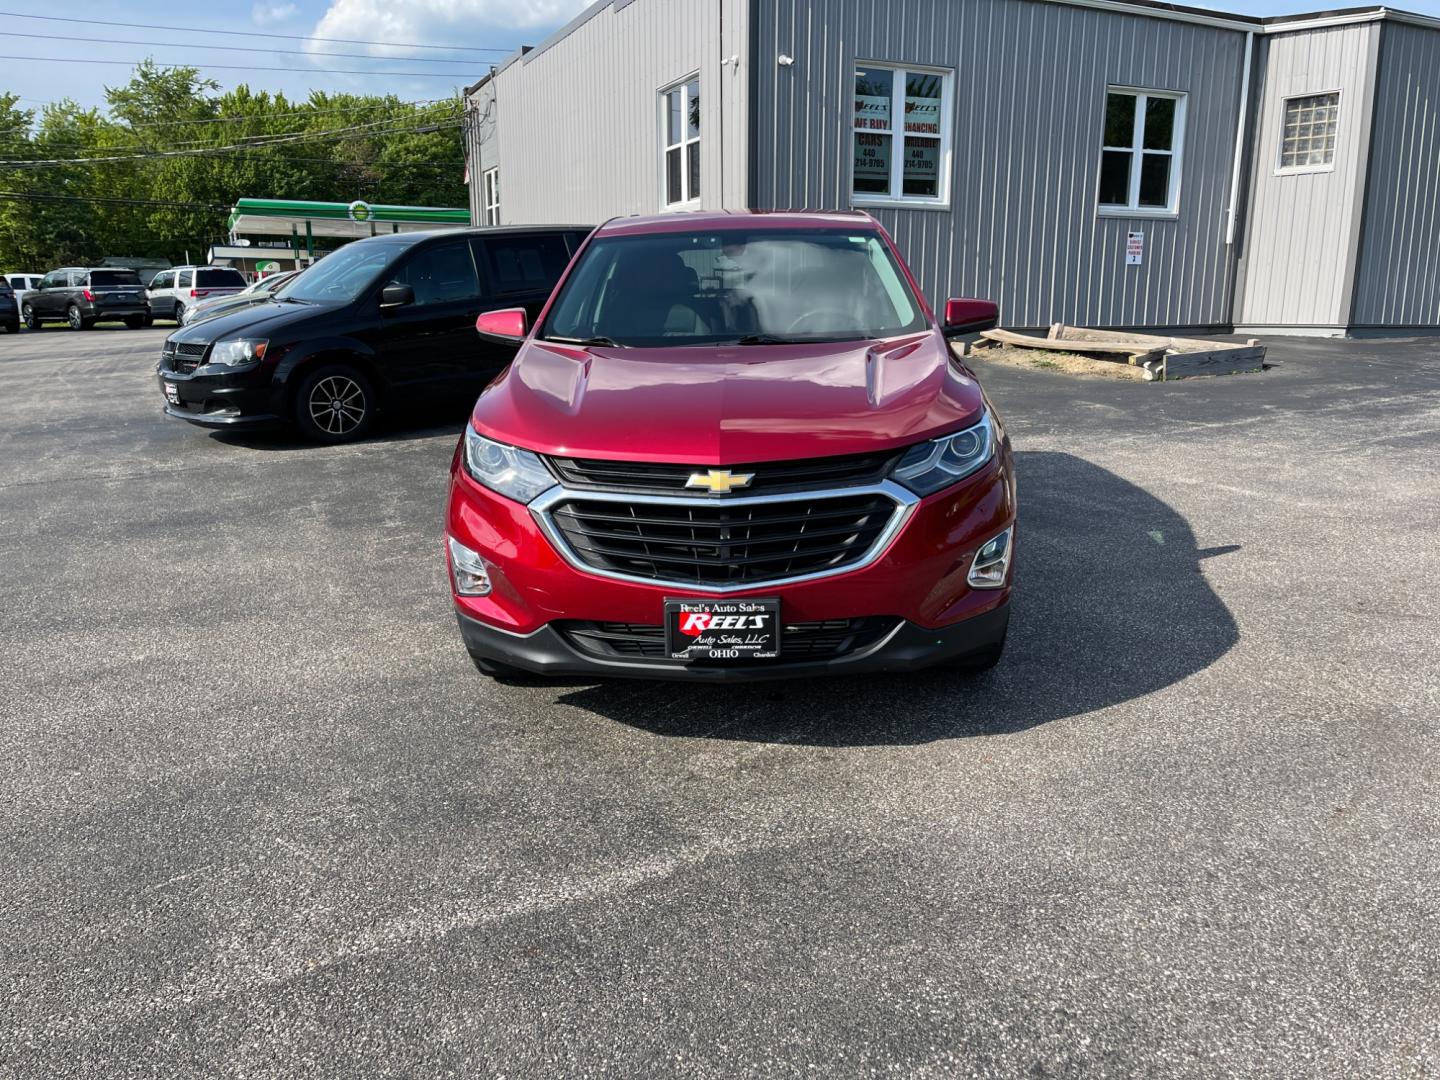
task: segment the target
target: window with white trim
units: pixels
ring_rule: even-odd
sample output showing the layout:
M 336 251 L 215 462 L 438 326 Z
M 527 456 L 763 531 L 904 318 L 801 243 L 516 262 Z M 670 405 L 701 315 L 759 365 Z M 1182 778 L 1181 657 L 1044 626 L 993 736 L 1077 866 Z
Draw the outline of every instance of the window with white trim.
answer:
M 698 74 L 661 92 L 661 202 L 666 209 L 679 208 L 698 203 L 700 196 L 700 84 Z
M 483 172 L 482 204 L 483 220 L 486 225 L 500 225 L 499 204 L 499 187 L 498 167 L 493 167 Z
M 1110 87 L 1107 93 L 1098 203 L 1102 211 L 1148 214 L 1172 214 L 1178 211 L 1186 105 L 1186 95 L 1178 93 Z
M 953 107 L 953 73 L 945 70 L 904 67 L 858 61 L 854 74 L 851 199 L 854 205 L 881 204 L 948 205 L 951 152 L 951 119 Z
M 1333 167 L 1339 112 L 1339 91 L 1286 98 L 1284 105 L 1283 123 L 1279 169 L 1283 171 L 1304 171 L 1324 169 Z

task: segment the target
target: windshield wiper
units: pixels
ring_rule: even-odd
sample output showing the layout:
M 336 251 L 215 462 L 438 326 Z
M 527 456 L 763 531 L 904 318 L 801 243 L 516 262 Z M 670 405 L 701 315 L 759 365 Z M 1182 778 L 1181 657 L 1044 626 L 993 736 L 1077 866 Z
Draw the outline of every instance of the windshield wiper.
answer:
M 591 346 L 621 348 L 625 347 L 608 337 L 604 336 L 597 336 L 586 338 L 576 338 L 560 336 L 552 336 L 540 340 L 558 343 L 585 346 Z
M 739 346 L 792 344 L 799 342 L 794 338 L 765 333 L 759 333 L 743 336 L 731 343 Z
M 310 302 L 295 297 L 282 295 L 271 298 L 278 302 L 297 304 L 309 306 Z
M 800 344 L 821 344 L 864 339 L 852 336 L 842 337 L 787 336 L 762 333 L 744 336 L 728 344 L 741 346 L 764 345 Z

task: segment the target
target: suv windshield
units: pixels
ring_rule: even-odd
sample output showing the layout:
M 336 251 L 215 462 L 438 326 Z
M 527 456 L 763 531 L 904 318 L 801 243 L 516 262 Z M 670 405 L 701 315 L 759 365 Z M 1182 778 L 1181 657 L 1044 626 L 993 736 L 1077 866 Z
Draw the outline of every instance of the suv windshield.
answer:
M 124 270 L 106 270 L 102 271 L 92 271 L 89 276 L 90 287 L 135 286 L 141 286 L 141 282 L 138 276 L 134 271 Z
M 920 305 L 881 237 L 871 230 L 730 230 L 596 238 L 588 247 L 557 298 L 540 336 L 551 340 L 637 347 L 833 341 L 881 338 L 922 330 L 927 324 Z
M 321 304 L 338 304 L 351 302 L 378 277 L 380 273 L 409 248 L 406 244 L 358 241 L 324 257 L 297 277 L 283 292 L 284 299 Z

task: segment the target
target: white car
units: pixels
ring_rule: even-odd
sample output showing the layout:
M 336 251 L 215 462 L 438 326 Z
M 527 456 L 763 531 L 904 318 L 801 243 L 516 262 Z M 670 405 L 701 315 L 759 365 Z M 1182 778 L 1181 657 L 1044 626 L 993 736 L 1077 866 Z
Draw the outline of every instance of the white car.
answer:
M 23 272 L 0 274 L 9 283 L 15 294 L 17 310 L 22 310 L 27 296 L 36 289 L 40 281 L 44 275 Z
M 172 319 L 178 323 L 182 322 L 187 308 L 202 299 L 238 293 L 248 285 L 244 275 L 235 268 L 210 266 L 185 266 L 162 271 L 152 280 L 146 292 L 152 319 Z

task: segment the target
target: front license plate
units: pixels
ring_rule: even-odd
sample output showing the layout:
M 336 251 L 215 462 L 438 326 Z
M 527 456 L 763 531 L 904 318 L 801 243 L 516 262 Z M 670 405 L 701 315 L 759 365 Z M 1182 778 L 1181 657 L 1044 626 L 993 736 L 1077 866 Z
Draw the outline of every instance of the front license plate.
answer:
M 780 653 L 780 599 L 666 599 L 665 606 L 666 652 L 671 660 L 705 660 L 736 661 L 777 658 Z
M 167 382 L 163 384 L 164 386 L 164 392 L 167 402 L 174 405 L 179 405 L 180 401 L 178 393 L 178 388 L 172 383 Z

